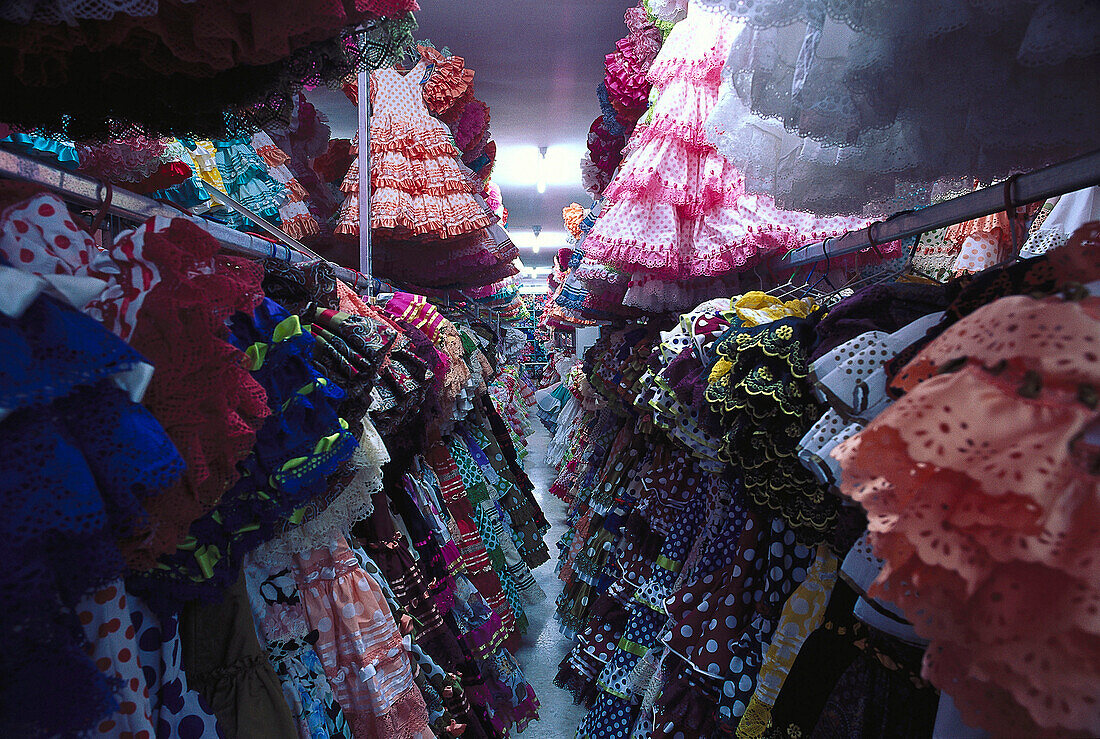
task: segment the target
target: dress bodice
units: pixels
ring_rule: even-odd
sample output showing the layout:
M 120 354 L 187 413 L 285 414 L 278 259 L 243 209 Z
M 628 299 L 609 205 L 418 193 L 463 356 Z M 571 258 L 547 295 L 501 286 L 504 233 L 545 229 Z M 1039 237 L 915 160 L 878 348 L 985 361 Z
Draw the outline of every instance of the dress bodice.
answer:
M 426 62 L 421 61 L 405 74 L 393 68 L 381 69 L 371 73 L 373 85 L 372 120 L 380 123 L 392 117 L 407 120 L 432 118 L 424 101 L 421 83 L 427 66 Z

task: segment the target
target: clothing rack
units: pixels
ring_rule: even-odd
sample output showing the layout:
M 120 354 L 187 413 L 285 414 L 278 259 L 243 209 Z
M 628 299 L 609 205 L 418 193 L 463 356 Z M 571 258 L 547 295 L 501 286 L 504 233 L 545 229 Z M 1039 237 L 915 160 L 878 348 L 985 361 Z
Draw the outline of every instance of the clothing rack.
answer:
M 121 188 L 110 186 L 82 174 L 61 169 L 0 147 L 0 176 L 39 184 L 71 202 L 84 207 L 101 208 L 107 203 L 107 213 L 138 224 L 156 216 L 171 218 L 185 217 L 208 232 L 229 251 L 254 258 L 271 258 L 294 264 L 319 258 L 296 240 L 255 214 L 232 198 L 215 188 L 207 188 L 213 199 L 253 221 L 277 239 L 278 243 L 247 234 L 208 219 L 188 214 L 184 211 Z M 337 276 L 356 290 L 373 290 L 372 279 L 366 275 L 330 262 Z
M 886 243 L 920 235 L 929 231 L 965 222 L 1002 211 L 1012 212 L 1020 206 L 1100 184 L 1100 150 L 1035 171 L 1010 177 L 1004 182 L 986 187 L 967 194 L 915 210 L 903 211 L 860 230 L 801 247 L 773 260 L 772 269 L 787 270 L 870 248 L 875 249 Z

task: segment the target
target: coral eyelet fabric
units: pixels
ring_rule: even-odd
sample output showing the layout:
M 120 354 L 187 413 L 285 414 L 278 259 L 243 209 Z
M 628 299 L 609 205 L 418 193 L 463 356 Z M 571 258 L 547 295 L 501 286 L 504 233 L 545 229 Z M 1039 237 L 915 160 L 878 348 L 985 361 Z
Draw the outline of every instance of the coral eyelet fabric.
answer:
M 843 465 L 842 491 L 867 509 L 871 545 L 886 564 L 868 594 L 897 603 L 921 637 L 929 640 L 922 675 L 954 698 L 966 723 L 981 726 L 997 736 L 1100 735 L 1100 714 L 1092 694 L 1100 674 L 1100 480 L 1096 473 L 1095 448 L 1087 448 L 1082 437 L 1100 421 L 1092 389 L 1100 382 L 1100 297 L 1078 301 L 1012 296 L 995 301 L 957 322 L 917 355 L 899 378 L 908 392 L 855 437 L 839 445 L 833 454 Z

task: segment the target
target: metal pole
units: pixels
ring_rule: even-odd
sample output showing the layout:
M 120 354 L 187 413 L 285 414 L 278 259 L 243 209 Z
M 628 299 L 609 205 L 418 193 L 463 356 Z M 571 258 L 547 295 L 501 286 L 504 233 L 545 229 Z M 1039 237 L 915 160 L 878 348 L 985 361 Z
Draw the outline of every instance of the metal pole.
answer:
M 292 264 L 309 260 L 310 256 L 287 245 L 299 243 L 271 225 L 272 233 L 284 243 L 273 243 L 197 216 L 186 216 L 178 209 L 155 201 L 120 187 L 112 188 L 111 214 L 125 220 L 139 224 L 155 216 L 174 218 L 185 217 L 206 231 L 226 248 L 236 253 L 256 258 L 275 258 Z M 60 195 L 64 200 L 86 207 L 99 207 L 106 194 L 106 186 L 92 178 L 31 159 L 23 155 L 0 148 L 0 176 L 37 183 Z M 333 264 L 337 277 L 352 285 L 357 285 L 362 279 L 362 275 L 338 265 Z M 211 195 L 221 192 L 211 188 Z M 231 199 L 223 195 L 227 204 Z M 235 206 L 246 210 L 239 203 Z M 255 216 L 247 211 L 246 216 Z
M 367 297 L 372 298 L 374 294 L 373 283 L 371 221 L 370 117 L 371 113 L 369 82 L 369 75 L 365 70 L 358 73 L 358 142 L 359 192 L 359 271 L 367 277 Z
M 928 231 L 968 221 L 1004 210 L 1100 184 L 1100 150 L 1012 178 L 1004 182 L 910 212 L 903 212 L 861 230 L 850 232 L 828 242 L 828 256 L 833 257 L 871 248 L 873 235 L 876 245 L 923 234 Z M 772 261 L 774 269 L 788 269 L 824 260 L 825 241 L 804 246 Z

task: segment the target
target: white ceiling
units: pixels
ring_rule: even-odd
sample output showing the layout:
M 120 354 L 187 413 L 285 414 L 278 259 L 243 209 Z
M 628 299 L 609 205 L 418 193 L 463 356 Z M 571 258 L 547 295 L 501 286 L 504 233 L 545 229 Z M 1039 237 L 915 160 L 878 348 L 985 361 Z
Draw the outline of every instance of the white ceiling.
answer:
M 475 71 L 475 94 L 491 107 L 491 130 L 499 148 L 496 182 L 500 185 L 510 217 L 509 231 L 530 231 L 532 226 L 541 225 L 547 235 L 562 232 L 561 209 L 573 201 L 587 205 L 592 201 L 580 186 L 579 160 L 585 149 L 588 129 L 600 110 L 595 91 L 604 74 L 604 57 L 627 32 L 622 16 L 635 0 L 420 0 L 418 39 L 426 39 L 465 58 L 467 66 Z M 356 110 L 342 93 L 319 88 L 306 96 L 328 115 L 335 137 L 352 137 L 356 127 Z M 541 145 L 548 147 L 549 172 L 544 173 L 546 193 L 537 193 L 536 176 L 527 165 Z M 548 264 L 559 244 L 546 242 L 536 256 L 527 248 L 520 248 L 525 265 Z

